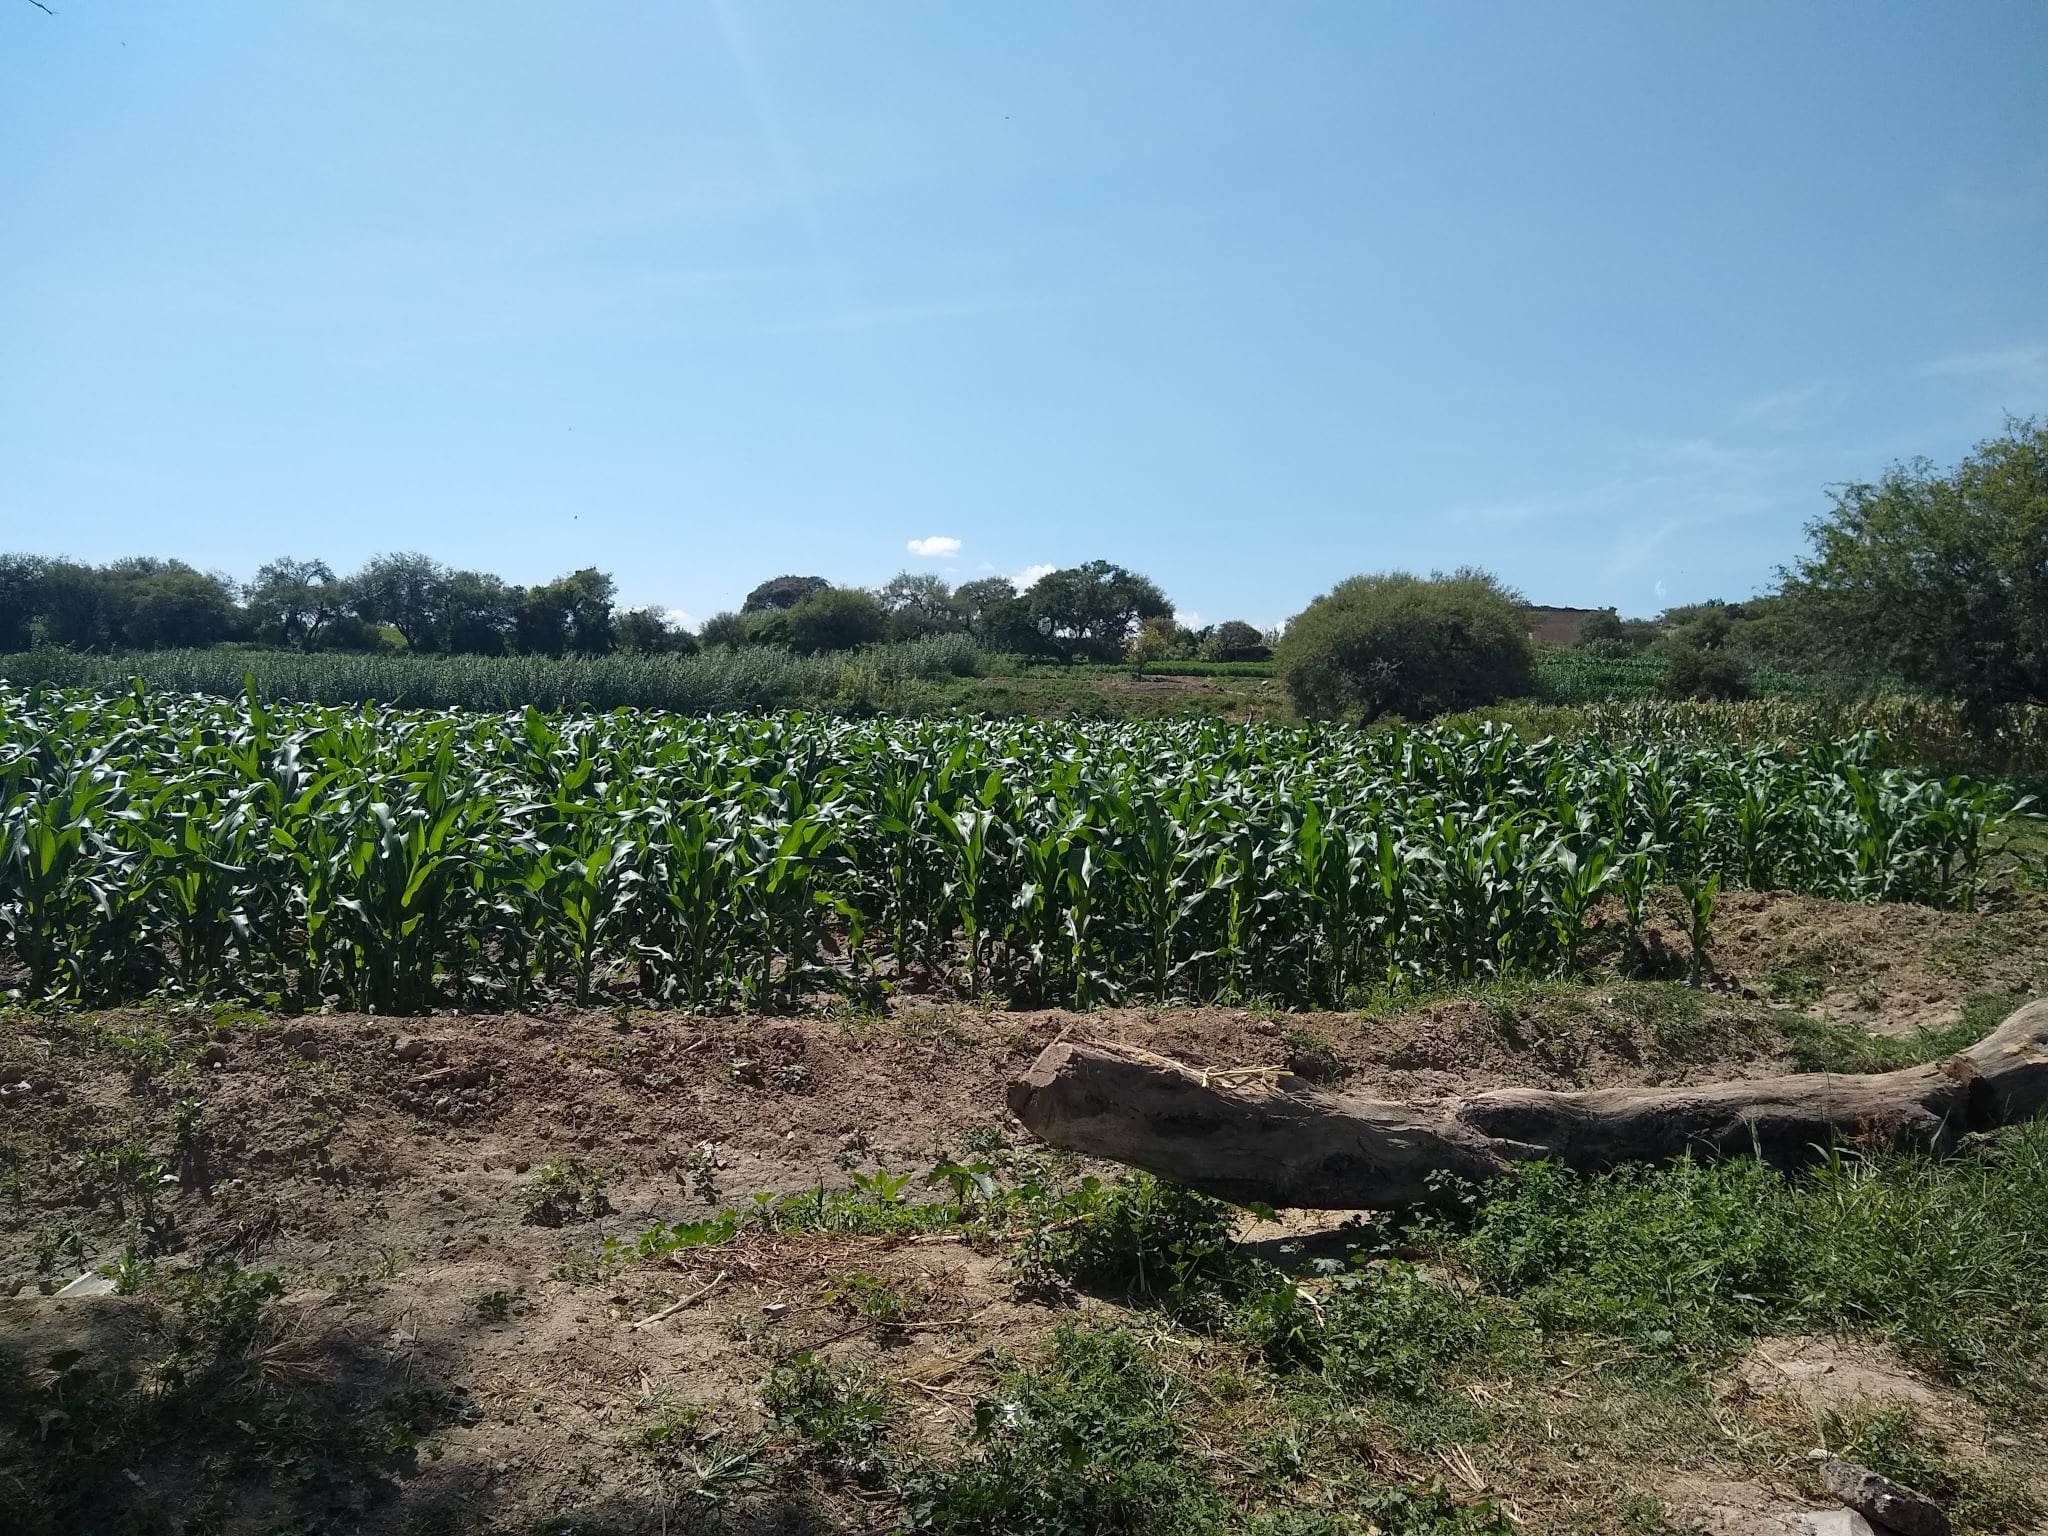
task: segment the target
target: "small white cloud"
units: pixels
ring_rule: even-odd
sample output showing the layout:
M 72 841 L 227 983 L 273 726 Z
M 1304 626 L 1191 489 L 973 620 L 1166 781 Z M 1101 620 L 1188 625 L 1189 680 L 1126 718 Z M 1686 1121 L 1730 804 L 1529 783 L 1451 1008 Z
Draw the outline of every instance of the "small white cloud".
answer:
M 1667 591 L 1665 582 L 1660 578 L 1654 583 L 1653 590 L 1655 596 L 1661 604 L 1666 598 Z
M 909 552 L 920 557 L 948 559 L 957 556 L 962 547 L 962 540 L 951 536 L 936 535 L 912 539 L 906 541 Z
M 1174 622 L 1180 627 L 1192 630 L 1199 629 L 1203 626 L 1203 619 L 1199 612 L 1194 610 L 1181 610 L 1175 609 L 1173 616 Z
M 689 612 L 681 608 L 650 600 L 635 601 L 621 601 L 615 604 L 616 611 L 622 613 L 653 609 L 669 626 L 694 629 L 697 621 Z
M 1029 564 L 1010 578 L 1020 593 L 1026 590 L 1057 568 L 1049 563 Z
M 2037 379 L 2048 373 L 2048 344 L 2024 344 L 2001 349 L 1953 354 L 1924 363 L 1919 371 L 1924 375 L 1985 377 L 2003 382 Z

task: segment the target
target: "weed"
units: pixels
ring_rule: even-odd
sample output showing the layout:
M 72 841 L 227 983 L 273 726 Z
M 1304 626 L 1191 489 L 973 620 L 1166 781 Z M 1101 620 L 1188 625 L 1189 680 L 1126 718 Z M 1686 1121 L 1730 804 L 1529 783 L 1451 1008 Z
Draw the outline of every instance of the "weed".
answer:
M 763 1403 L 778 1421 L 804 1439 L 826 1470 L 873 1487 L 889 1470 L 880 1446 L 888 1425 L 888 1405 L 862 1372 L 831 1367 L 806 1350 L 776 1368 L 763 1388 Z
M 1826 991 L 1833 968 L 1829 955 L 1822 949 L 1808 949 L 1800 952 L 1769 970 L 1763 978 L 1765 992 L 1774 1000 L 1803 1006 L 1818 1001 Z
M 590 1220 L 609 1213 L 612 1208 L 605 1194 L 607 1176 L 603 1170 L 587 1168 L 578 1160 L 547 1162 L 536 1169 L 525 1193 L 523 1223 L 556 1228 L 574 1220 Z
M 1313 1031 L 1301 1026 L 1294 1026 L 1283 1036 L 1288 1053 L 1285 1065 L 1289 1072 L 1310 1082 L 1331 1083 L 1342 1080 L 1347 1070 L 1332 1043 Z
M 2048 1347 L 2048 1299 L 2039 1288 L 2039 1212 L 2048 1206 L 2048 1126 L 2034 1124 L 1990 1138 L 1973 1157 L 1942 1162 L 1919 1156 L 1833 1159 L 1804 1179 L 1789 1179 L 1752 1161 L 1625 1169 L 1585 1178 L 1546 1164 L 1528 1166 L 1488 1191 L 1474 1209 L 1470 1234 L 1450 1242 L 1447 1252 L 1501 1292 L 1518 1297 L 1541 1325 L 1627 1339 L 1646 1351 L 1718 1354 L 1764 1329 L 1855 1327 L 1885 1333 L 1977 1388 L 1998 1395 L 2034 1396 L 2031 1369 Z
M 855 1272 L 836 1279 L 825 1292 L 825 1304 L 842 1308 L 851 1316 L 885 1324 L 901 1323 L 911 1312 L 910 1304 L 900 1292 L 876 1276 L 860 1272 Z
M 496 1289 L 484 1293 L 477 1298 L 474 1304 L 478 1317 L 487 1324 L 500 1324 L 508 1320 L 511 1314 L 514 1297 L 512 1292 L 502 1289 Z

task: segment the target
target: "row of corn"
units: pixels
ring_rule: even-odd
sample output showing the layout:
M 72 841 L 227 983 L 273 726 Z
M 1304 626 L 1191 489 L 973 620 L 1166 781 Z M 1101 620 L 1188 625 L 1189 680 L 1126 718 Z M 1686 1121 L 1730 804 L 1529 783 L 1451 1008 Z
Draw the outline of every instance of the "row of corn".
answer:
M 170 992 L 406 1013 L 435 1007 L 515 1008 L 558 999 L 760 1008 L 899 982 L 1044 1005 L 1222 998 L 1332 1007 L 1386 989 L 1573 971 L 1599 929 L 1639 944 L 1653 887 L 1676 886 L 1702 928 L 1719 887 L 1780 887 L 1846 900 L 1967 905 L 2006 796 L 1993 788 L 1890 768 L 1872 732 L 1785 750 L 1724 744 L 1527 740 L 1506 729 L 1357 731 L 1183 723 L 1119 724 L 445 712 L 0 687 L 0 990 L 102 1003 Z

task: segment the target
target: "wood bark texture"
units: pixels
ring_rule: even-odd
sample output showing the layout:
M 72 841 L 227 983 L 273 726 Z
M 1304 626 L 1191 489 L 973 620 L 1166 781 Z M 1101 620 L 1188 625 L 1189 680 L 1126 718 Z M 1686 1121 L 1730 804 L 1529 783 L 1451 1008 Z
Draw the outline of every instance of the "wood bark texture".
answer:
M 1432 1102 L 1385 1101 L 1321 1090 L 1275 1067 L 1204 1071 L 1133 1047 L 1068 1039 L 1050 1045 L 1008 1089 L 1009 1106 L 1032 1132 L 1054 1146 L 1131 1165 L 1231 1201 L 1308 1208 L 1385 1208 L 1431 1201 L 1433 1174 L 1483 1180 L 1531 1159 L 1551 1158 L 1582 1172 L 1629 1162 L 1753 1154 L 1782 1167 L 1811 1162 L 1843 1139 L 1950 1151 L 1963 1136 L 2032 1118 L 2048 1106 L 2048 999 L 2022 1006 L 1980 1044 L 1937 1063 L 1877 1074 L 1803 1074 L 1699 1086 L 1559 1092 L 1512 1089 Z

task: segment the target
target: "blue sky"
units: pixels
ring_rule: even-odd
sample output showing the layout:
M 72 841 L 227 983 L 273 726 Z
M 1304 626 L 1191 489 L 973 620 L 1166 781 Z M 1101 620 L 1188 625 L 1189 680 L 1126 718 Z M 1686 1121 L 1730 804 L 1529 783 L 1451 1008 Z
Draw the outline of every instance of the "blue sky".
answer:
M 276 553 L 317 554 L 346 569 L 377 549 L 412 548 L 530 582 L 591 562 L 617 574 L 624 597 L 706 615 L 783 570 L 873 584 L 907 563 L 969 577 L 1105 556 L 1153 574 L 1186 613 L 1274 622 L 1356 570 L 1485 564 L 1538 600 L 1639 611 L 1766 586 L 1832 483 L 1917 454 L 1950 462 L 2012 413 L 2048 411 L 2048 7 L 2028 4 L 1000 4 L 230 3 L 0 2 L 0 546 L 99 558 L 158 552 L 244 577 Z

